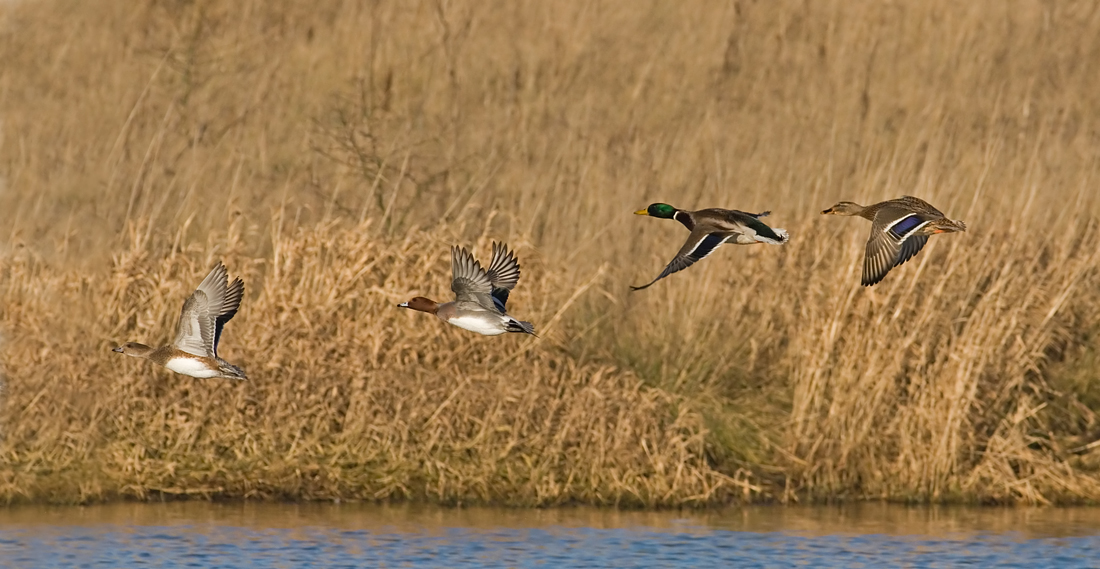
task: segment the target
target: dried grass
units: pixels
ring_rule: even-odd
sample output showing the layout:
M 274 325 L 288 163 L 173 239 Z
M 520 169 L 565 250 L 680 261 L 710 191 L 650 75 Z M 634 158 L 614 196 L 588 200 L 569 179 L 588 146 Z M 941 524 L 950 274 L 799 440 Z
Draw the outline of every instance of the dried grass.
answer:
M 397 309 L 395 300 L 421 282 L 439 284 L 450 265 L 439 246 L 452 236 L 411 231 L 401 242 L 380 241 L 370 224 L 349 230 L 312 229 L 274 240 L 275 254 L 258 291 L 227 330 L 223 357 L 247 364 L 252 381 L 240 383 L 192 381 L 109 352 L 112 337 L 166 340 L 181 298 L 204 269 L 198 247 L 158 257 L 136 249 L 117 257 L 110 278 L 94 280 L 75 274 L 50 275 L 23 258 L 8 266 L 8 330 L 38 330 L 8 344 L 10 351 L 24 355 L 6 362 L 14 387 L 8 399 L 9 459 L 15 468 L 4 476 L 7 499 L 40 499 L 58 492 L 77 500 L 183 494 L 314 499 L 431 499 L 449 503 L 486 502 L 541 505 L 575 502 L 653 506 L 710 502 L 727 496 L 736 481 L 709 468 L 703 457 L 704 431 L 698 414 L 676 406 L 676 397 L 643 386 L 635 375 L 612 366 L 578 362 L 553 346 L 554 329 L 547 325 L 544 340 L 486 339 L 445 329 L 433 318 Z M 528 294 L 542 293 L 550 307 L 562 305 L 572 292 L 536 264 L 529 264 Z M 516 310 L 551 322 L 552 314 L 516 298 Z M 237 260 L 251 282 L 258 282 L 259 263 Z M 50 308 L 55 305 L 86 306 L 84 318 Z M 80 479 L 78 495 L 51 487 Z M 44 331 L 67 327 L 70 333 L 58 337 Z
M 436 500 L 457 503 L 677 505 L 732 501 L 868 498 L 1046 503 L 1100 500 L 1095 379 L 1098 258 L 1100 116 L 1100 13 L 1092 3 L 953 2 L 585 3 L 502 2 L 310 3 L 208 0 L 143 4 L 24 2 L 0 9 L 0 227 L 9 237 L 1 254 L 5 397 L 2 495 L 7 499 L 80 500 L 165 495 Z M 114 341 L 165 339 L 181 301 L 216 258 L 245 276 L 248 296 L 226 335 L 225 355 L 255 378 L 243 385 L 188 380 L 109 353 Z M 460 242 L 484 255 L 492 238 L 515 245 L 525 270 L 511 310 L 534 322 L 543 339 L 480 338 L 390 306 L 417 294 L 446 297 L 447 247 Z M 857 286 L 867 222 L 816 214 L 839 199 L 871 202 L 903 194 L 924 196 L 971 230 L 935 238 L 922 254 L 870 290 Z M 774 212 L 769 221 L 792 232 L 784 247 L 731 247 L 639 294 L 625 287 L 652 279 L 685 237 L 677 225 L 629 215 L 658 199 L 688 208 L 715 206 Z

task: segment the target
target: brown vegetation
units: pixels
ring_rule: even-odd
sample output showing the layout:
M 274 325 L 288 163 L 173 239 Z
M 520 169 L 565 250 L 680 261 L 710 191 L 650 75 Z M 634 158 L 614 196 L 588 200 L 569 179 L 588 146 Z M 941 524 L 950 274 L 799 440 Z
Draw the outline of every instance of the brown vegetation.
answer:
M 167 495 L 436 500 L 451 503 L 678 505 L 765 499 L 886 499 L 1063 502 L 1100 500 L 1099 451 L 1084 448 L 1100 437 L 1097 351 L 1100 139 L 1100 12 L 1091 3 L 913 2 L 466 2 L 66 2 L 46 0 L 0 6 L 0 228 L 7 237 L 0 255 L 0 353 L 5 371 L 0 497 L 62 501 Z M 247 384 L 192 380 L 110 352 L 117 341 L 164 341 L 184 299 L 217 258 L 246 279 L 246 299 L 223 339 L 224 357 L 249 371 Z M 524 271 L 509 311 L 534 323 L 542 338 L 479 337 L 392 306 L 417 294 L 446 298 L 449 245 L 465 244 L 484 257 L 493 238 L 515 246 Z M 968 225 L 968 233 L 933 237 L 924 252 L 872 289 L 857 286 L 867 222 L 817 215 L 839 198 L 869 203 L 903 194 L 919 195 Z M 774 212 L 769 221 L 793 236 L 784 247 L 731 247 L 641 293 L 627 289 L 656 275 L 686 237 L 679 225 L 629 214 L 653 201 Z

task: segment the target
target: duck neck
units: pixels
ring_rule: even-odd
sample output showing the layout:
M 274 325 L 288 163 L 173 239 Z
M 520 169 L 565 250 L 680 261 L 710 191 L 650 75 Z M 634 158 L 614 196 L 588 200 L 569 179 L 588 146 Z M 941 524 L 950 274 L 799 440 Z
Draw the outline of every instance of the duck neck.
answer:
M 694 229 L 695 223 L 691 216 L 688 212 L 681 210 L 677 209 L 671 217 L 682 224 L 690 231 Z
M 849 213 L 846 214 L 850 216 L 858 216 L 873 221 L 879 208 L 873 205 L 871 206 L 862 206 L 858 204 L 854 204 L 854 209 Z
M 160 365 L 166 365 L 168 361 L 176 354 L 175 346 L 170 344 L 156 349 L 150 349 L 150 351 L 142 356 L 142 357 Z

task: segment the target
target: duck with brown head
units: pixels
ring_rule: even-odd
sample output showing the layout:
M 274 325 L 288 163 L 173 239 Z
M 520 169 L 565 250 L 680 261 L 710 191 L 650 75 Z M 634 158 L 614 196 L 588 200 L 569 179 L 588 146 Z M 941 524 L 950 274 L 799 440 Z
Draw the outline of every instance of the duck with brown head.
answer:
M 454 301 L 441 304 L 433 300 L 419 296 L 397 306 L 433 314 L 442 321 L 479 334 L 493 336 L 509 332 L 535 334 L 531 323 L 514 319 L 505 312 L 509 293 L 518 282 L 520 274 L 518 261 L 504 244 L 493 243 L 493 256 L 488 270 L 482 268 L 479 262 L 464 248 L 452 247 L 452 279 L 451 288 L 456 297 Z

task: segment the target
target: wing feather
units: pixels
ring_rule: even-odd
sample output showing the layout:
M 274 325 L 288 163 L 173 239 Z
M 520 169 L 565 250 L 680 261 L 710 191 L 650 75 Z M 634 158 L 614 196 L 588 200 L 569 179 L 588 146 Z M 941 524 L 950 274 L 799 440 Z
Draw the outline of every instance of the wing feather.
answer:
M 212 346 L 214 333 L 213 320 L 210 316 L 208 300 L 204 292 L 197 290 L 185 301 L 177 326 L 177 334 L 173 344 L 182 351 L 201 357 L 208 357 L 213 355 L 208 346 Z
M 227 272 L 225 266 L 218 262 L 212 269 L 184 304 L 177 327 L 177 334 L 174 345 L 181 350 L 194 355 L 206 357 L 215 355 L 216 320 L 223 310 L 227 289 Z
M 888 237 L 881 233 L 874 233 L 868 241 L 866 247 L 861 284 L 865 286 L 871 286 L 880 282 L 894 265 L 900 245 L 897 241 Z
M 904 263 L 920 252 L 929 237 L 913 233 L 928 223 L 922 216 L 905 209 L 887 206 L 877 211 L 872 224 L 872 229 L 866 247 L 861 284 L 865 286 L 872 286 L 881 281 L 893 267 Z
M 520 266 L 513 253 L 502 243 L 493 243 L 493 256 L 487 274 L 493 289 L 499 288 L 509 290 L 516 286 L 520 277 Z
M 710 232 L 698 227 L 692 231 L 687 240 L 676 256 L 664 269 L 659 276 L 648 284 L 636 287 L 632 286 L 632 290 L 641 290 L 647 288 L 663 278 L 687 268 L 710 255 L 724 242 L 738 233 L 726 231 Z
M 894 266 L 901 265 L 909 260 L 922 250 L 923 246 L 927 243 L 929 236 L 925 235 L 913 235 L 903 241 L 901 247 L 899 254 Z
M 478 261 L 464 248 L 452 247 L 452 283 L 451 288 L 456 296 L 456 301 L 460 303 L 473 302 L 485 308 L 496 310 L 496 306 L 491 295 L 492 289 L 492 283 L 487 274 Z
M 493 255 L 487 275 L 491 282 L 492 286 L 491 294 L 494 305 L 501 313 L 505 313 L 509 292 L 517 285 L 520 275 L 520 267 L 513 253 L 508 250 L 506 244 L 493 242 Z
M 237 277 L 228 287 L 226 292 L 219 312 L 215 318 L 215 326 L 213 344 L 213 352 L 216 358 L 221 335 L 226 323 L 234 317 L 238 310 L 243 297 L 244 285 L 241 278 Z

